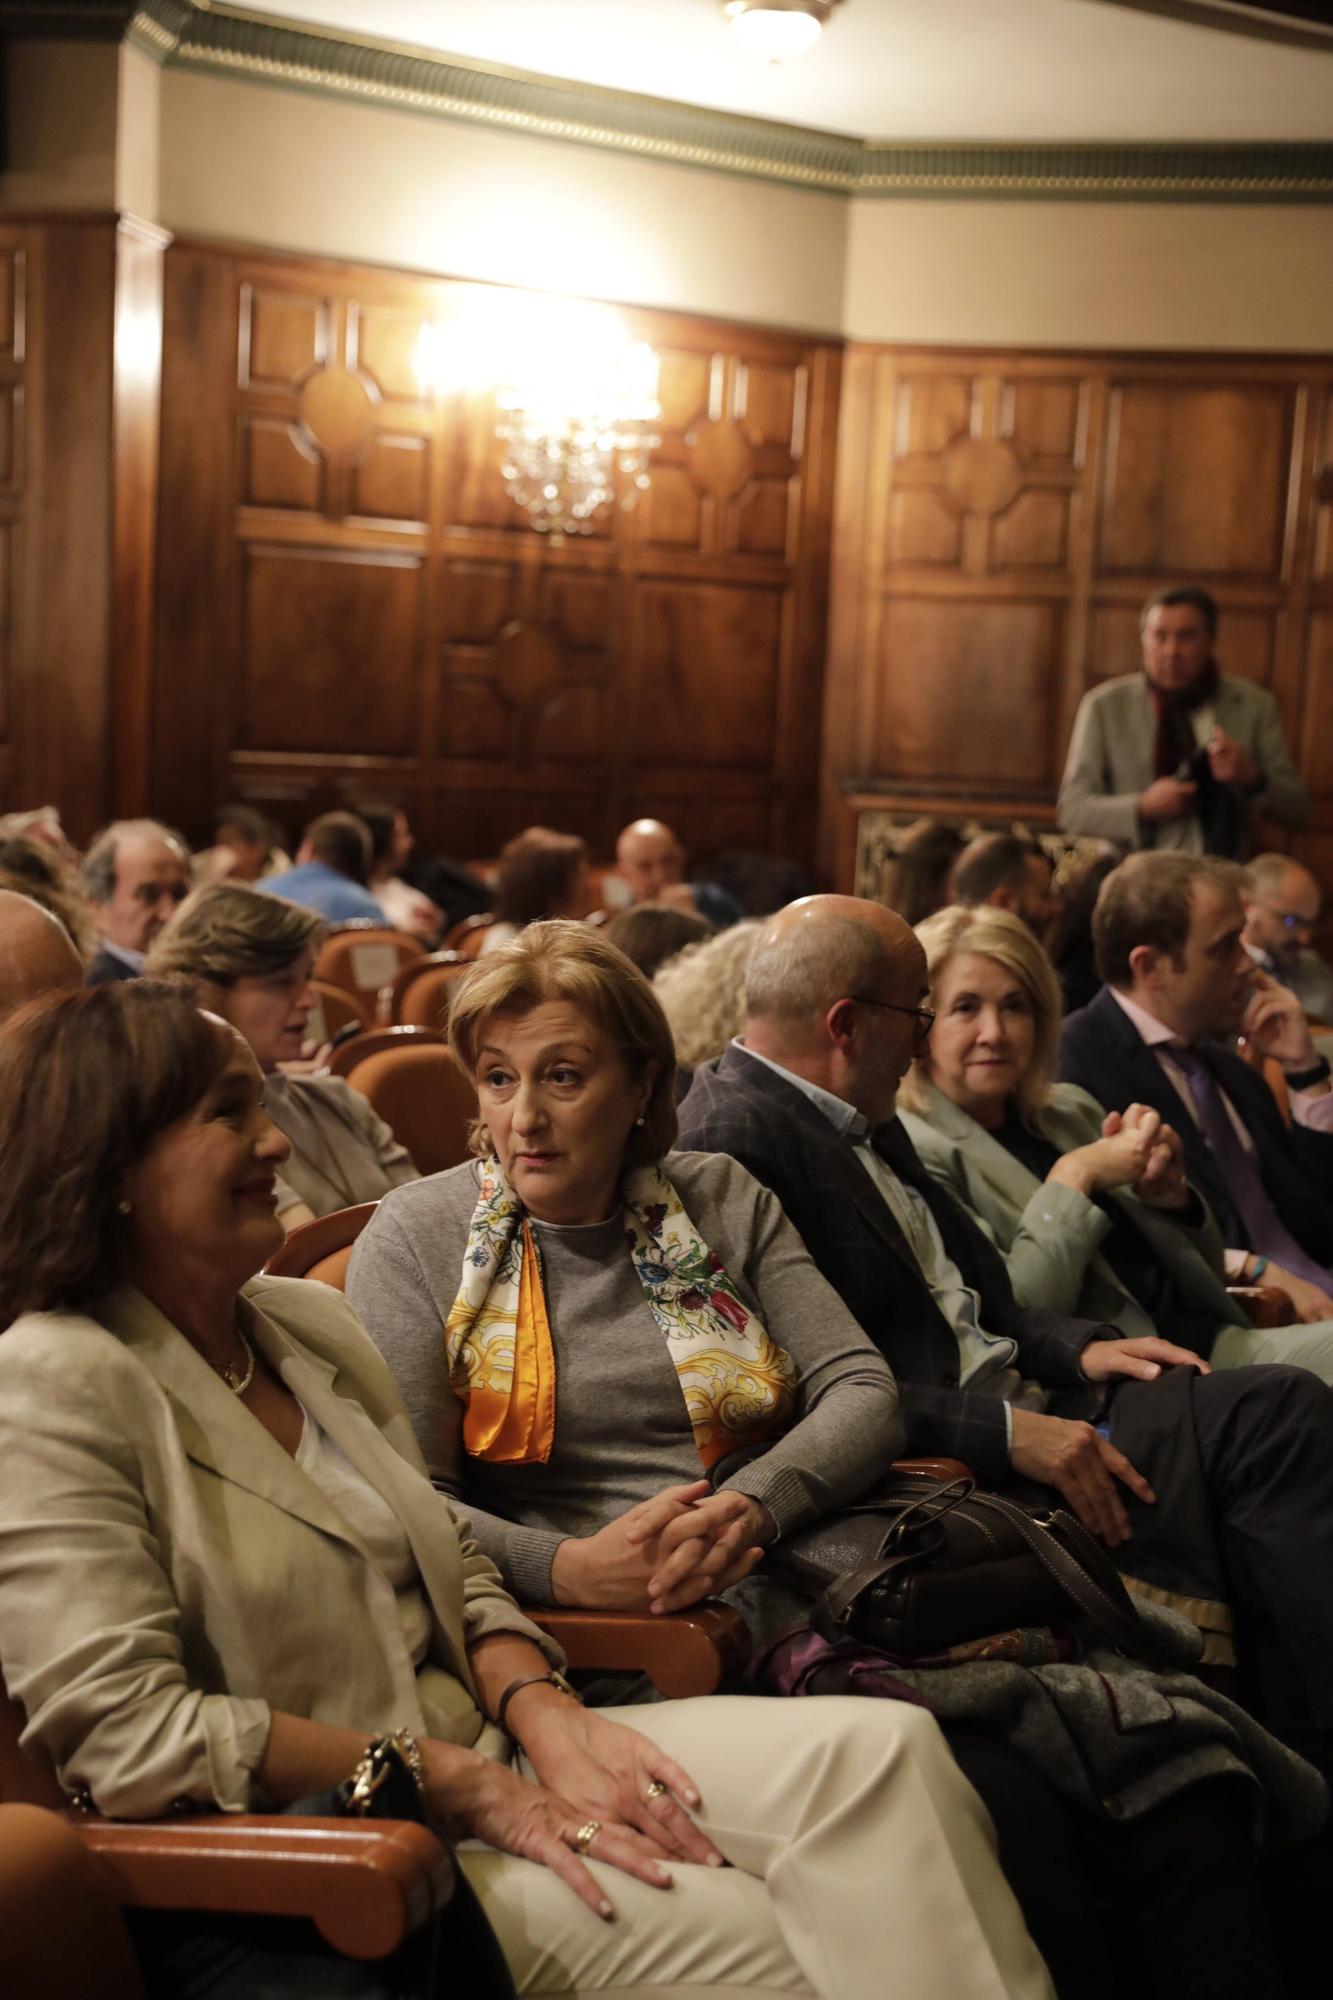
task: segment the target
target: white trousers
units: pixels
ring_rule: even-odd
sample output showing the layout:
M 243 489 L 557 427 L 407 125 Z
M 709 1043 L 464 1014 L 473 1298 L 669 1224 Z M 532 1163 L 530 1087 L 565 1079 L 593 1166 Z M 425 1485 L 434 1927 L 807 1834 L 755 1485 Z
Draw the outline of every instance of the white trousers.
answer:
M 659 1742 L 690 1773 L 703 1797 L 697 1819 L 732 1866 L 724 1870 L 675 1863 L 673 1888 L 658 1891 L 596 1861 L 589 1864 L 617 1911 L 613 1923 L 600 1922 L 549 1870 L 477 1845 L 463 1847 L 459 1859 L 483 1902 L 523 1995 L 643 1996 L 683 1992 L 699 2000 L 756 2000 L 765 1995 L 811 1995 L 826 2000 L 1053 2000 L 1050 1980 L 996 1860 L 993 1828 L 982 1802 L 960 1773 L 932 1717 L 905 1704 L 850 1696 L 787 1701 L 734 1695 L 602 1711 Z
M 1302 1367 L 1312 1372 L 1328 1385 L 1333 1386 L 1333 1321 L 1325 1320 L 1271 1329 L 1232 1326 L 1224 1328 L 1215 1341 L 1209 1356 L 1213 1368 L 1228 1368 L 1267 1363 L 1275 1363 Z

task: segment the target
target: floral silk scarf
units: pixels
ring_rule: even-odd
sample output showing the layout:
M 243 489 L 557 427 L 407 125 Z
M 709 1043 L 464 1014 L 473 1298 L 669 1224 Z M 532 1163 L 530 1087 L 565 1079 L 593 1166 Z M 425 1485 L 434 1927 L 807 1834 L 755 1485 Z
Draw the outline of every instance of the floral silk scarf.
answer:
M 623 1183 L 623 1221 L 631 1259 L 675 1367 L 701 1462 L 706 1469 L 732 1452 L 784 1429 L 795 1406 L 797 1379 L 793 1362 L 745 1305 L 719 1259 L 699 1237 L 675 1190 L 656 1165 L 628 1170 Z M 494 1156 L 480 1164 L 478 1202 L 470 1225 L 460 1288 L 445 1325 L 445 1351 L 452 1389 L 466 1407 L 462 1438 L 468 1454 L 501 1464 L 546 1463 L 552 1451 L 555 1419 L 555 1362 L 538 1244 L 521 1203 Z

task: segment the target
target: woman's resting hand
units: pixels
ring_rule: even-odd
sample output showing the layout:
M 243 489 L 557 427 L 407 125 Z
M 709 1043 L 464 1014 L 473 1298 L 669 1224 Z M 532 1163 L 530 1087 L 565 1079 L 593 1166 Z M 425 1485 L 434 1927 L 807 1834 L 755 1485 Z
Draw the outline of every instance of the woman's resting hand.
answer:
M 662 1860 L 676 1860 L 719 1866 L 724 1858 L 689 1817 L 682 1804 L 698 1806 L 699 1794 L 689 1774 L 654 1743 L 635 1731 L 538 1686 L 522 1712 L 518 1696 L 511 1707 L 522 1745 L 543 1786 L 571 1807 L 581 1823 L 594 1818 L 606 1827 L 639 1835 L 643 1852 Z M 653 1785 L 665 1788 L 650 1795 Z
M 740 1493 L 711 1494 L 706 1479 L 666 1489 L 622 1515 L 592 1536 L 566 1539 L 557 1549 L 550 1571 L 556 1603 L 586 1608 L 674 1611 L 739 1581 L 757 1562 L 762 1551 L 754 1547 L 759 1517 L 768 1518 L 759 1506 Z
M 427 1809 L 431 1818 L 455 1838 L 476 1837 L 498 1850 L 549 1867 L 600 1917 L 611 1918 L 613 1908 L 574 1846 L 576 1834 L 589 1818 L 599 1818 L 482 1755 L 432 1740 L 422 1744 Z M 653 1887 L 668 1888 L 672 1879 L 660 1856 L 666 1849 L 608 1818 L 584 1851 Z

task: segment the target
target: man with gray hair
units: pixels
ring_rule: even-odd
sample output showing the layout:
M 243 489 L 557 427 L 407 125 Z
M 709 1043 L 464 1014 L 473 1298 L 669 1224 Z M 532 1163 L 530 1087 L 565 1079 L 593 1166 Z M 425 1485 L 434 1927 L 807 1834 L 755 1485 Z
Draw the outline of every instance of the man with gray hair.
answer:
M 777 1195 L 819 1269 L 889 1361 L 899 1386 L 908 1453 L 961 1457 L 984 1485 L 1052 1488 L 1138 1582 L 1215 1620 L 1265 1635 L 1263 1702 L 1270 1725 L 1333 1771 L 1333 1392 L 1302 1367 L 1258 1366 L 1213 1373 L 1198 1357 L 1158 1336 L 1122 1340 L 1111 1327 L 1016 1305 L 1002 1258 L 965 1211 L 923 1166 L 894 1112 L 898 1084 L 933 1027 L 922 947 L 895 913 L 856 898 L 816 896 L 789 906 L 769 923 L 750 959 L 746 1032 L 718 1061 L 700 1066 L 679 1114 L 682 1146 L 732 1155 Z
M 151 818 L 113 822 L 96 835 L 85 856 L 82 867 L 83 888 L 101 936 L 101 946 L 88 968 L 87 982 L 94 985 L 140 976 L 148 949 L 188 893 L 192 877 L 188 845 L 176 832 Z
M 1244 942 L 1248 953 L 1259 967 L 1294 992 L 1306 1014 L 1325 1024 L 1333 1025 L 1333 966 L 1312 948 L 1312 937 L 1323 910 L 1322 887 L 1312 872 L 1289 855 L 1267 852 L 1252 859 L 1247 866 L 1249 884 L 1241 890 L 1246 912 Z
M 84 965 L 64 925 L 32 899 L 12 891 L 0 890 L 0 1020 L 33 998 L 50 991 L 78 988 L 84 981 Z

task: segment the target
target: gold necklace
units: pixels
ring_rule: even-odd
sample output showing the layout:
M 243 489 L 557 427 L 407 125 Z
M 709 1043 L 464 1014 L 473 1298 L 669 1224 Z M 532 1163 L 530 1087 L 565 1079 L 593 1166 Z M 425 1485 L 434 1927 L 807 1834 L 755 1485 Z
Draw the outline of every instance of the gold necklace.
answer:
M 246 1365 L 243 1373 L 234 1361 L 221 1366 L 214 1364 L 226 1385 L 238 1396 L 243 1396 L 250 1385 L 254 1375 L 256 1363 L 255 1352 L 238 1326 L 235 1331 L 246 1356 Z

